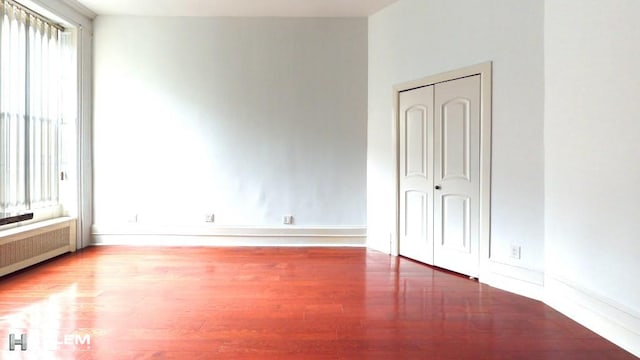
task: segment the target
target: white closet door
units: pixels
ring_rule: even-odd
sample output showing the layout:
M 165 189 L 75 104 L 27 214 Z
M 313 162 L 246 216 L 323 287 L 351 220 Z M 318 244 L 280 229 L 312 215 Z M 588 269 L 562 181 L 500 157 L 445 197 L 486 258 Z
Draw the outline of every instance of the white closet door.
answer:
M 434 265 L 467 275 L 477 277 L 479 272 L 479 215 L 480 179 L 480 75 L 440 83 L 435 86 L 435 102 L 434 193 Z
M 434 184 L 433 175 L 433 143 L 434 137 L 433 110 L 434 92 L 433 85 L 399 93 L 399 121 L 400 149 L 399 153 L 400 219 L 399 230 L 400 228 L 399 254 L 403 256 L 429 264 L 433 264 L 433 189 Z
M 476 75 L 401 92 L 399 96 L 399 177 L 400 221 L 399 254 L 409 258 L 471 276 L 477 277 L 479 272 L 479 236 L 480 94 L 480 76 Z

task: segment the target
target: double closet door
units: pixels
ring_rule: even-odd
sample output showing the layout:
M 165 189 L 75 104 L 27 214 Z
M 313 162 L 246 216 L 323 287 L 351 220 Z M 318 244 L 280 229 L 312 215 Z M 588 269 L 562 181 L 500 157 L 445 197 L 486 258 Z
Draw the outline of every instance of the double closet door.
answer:
M 399 204 L 400 225 L 399 254 L 412 259 L 474 277 L 479 275 L 480 134 L 480 75 L 476 75 L 409 90 L 399 93 Z

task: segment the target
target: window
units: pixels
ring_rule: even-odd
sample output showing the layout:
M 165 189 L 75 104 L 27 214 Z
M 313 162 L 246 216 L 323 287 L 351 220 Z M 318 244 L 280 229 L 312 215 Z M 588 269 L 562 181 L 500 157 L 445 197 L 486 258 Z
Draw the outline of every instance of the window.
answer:
M 41 16 L 9 0 L 0 0 L 0 186 L 0 211 L 10 213 L 57 207 L 59 202 L 60 126 L 62 122 L 63 104 L 63 38 L 62 28 Z

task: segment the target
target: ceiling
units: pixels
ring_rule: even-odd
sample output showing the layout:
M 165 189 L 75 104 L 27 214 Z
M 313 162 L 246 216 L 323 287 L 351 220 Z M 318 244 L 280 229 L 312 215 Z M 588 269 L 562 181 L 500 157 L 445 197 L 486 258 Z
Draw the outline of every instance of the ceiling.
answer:
M 280 17 L 366 17 L 376 12 L 397 0 L 75 0 L 99 15 L 128 15 L 151 16 L 228 16 L 251 17 L 259 16 Z

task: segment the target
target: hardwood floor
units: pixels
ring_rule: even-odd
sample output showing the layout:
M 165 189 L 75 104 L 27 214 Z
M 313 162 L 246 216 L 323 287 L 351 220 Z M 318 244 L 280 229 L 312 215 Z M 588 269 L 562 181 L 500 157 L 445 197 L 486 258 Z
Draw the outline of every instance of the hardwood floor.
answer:
M 620 349 L 542 303 L 501 291 L 468 279 L 407 260 L 363 249 L 339 248 L 159 248 L 94 247 L 0 279 L 0 358 L 5 359 L 582 359 L 635 359 L 632 355 Z M 6 340 L 11 333 L 28 335 L 28 350 L 9 352 Z

